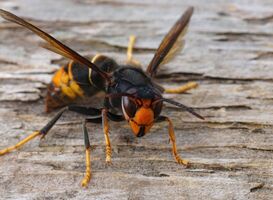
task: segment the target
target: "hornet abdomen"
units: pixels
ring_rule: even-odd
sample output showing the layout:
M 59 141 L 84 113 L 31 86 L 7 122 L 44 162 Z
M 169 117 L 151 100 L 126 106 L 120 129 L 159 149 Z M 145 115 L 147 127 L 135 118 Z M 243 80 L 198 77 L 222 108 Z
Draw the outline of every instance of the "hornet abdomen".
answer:
M 49 112 L 57 108 L 63 107 L 76 102 L 80 99 L 91 96 L 95 94 L 99 91 L 105 91 L 105 80 L 95 71 L 91 69 L 86 67 L 81 64 L 74 61 L 70 61 L 70 62 L 56 71 L 50 83 L 47 88 L 46 102 L 45 107 L 45 111 Z M 92 62 L 101 69 L 106 72 L 111 72 L 115 70 L 119 67 L 116 62 L 112 59 L 108 57 L 101 55 L 97 55 L 92 58 Z

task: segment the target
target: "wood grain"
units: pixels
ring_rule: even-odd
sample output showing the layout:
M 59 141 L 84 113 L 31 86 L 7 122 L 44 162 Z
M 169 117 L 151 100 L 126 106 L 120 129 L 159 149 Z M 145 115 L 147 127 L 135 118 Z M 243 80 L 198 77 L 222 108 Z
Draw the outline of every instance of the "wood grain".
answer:
M 273 42 L 273 4 L 271 0 L 220 1 L 180 0 L 137 1 L 123 0 L 116 1 L 84 0 L 2 0 L 0 4 L 0 8 L 8 10 L 31 21 L 82 54 L 90 56 L 99 52 L 113 57 L 120 62 L 125 62 L 129 35 L 135 34 L 137 38 L 135 57 L 142 62 L 144 67 L 148 64 L 156 48 L 168 30 L 181 14 L 189 6 L 194 6 L 195 10 L 186 38 L 186 46 L 183 52 L 173 61 L 160 69 L 156 79 L 166 87 L 178 86 L 190 80 L 197 81 L 201 86 L 182 95 L 166 95 L 187 105 L 192 106 L 206 117 L 206 121 L 201 121 L 183 112 L 179 112 L 170 105 L 166 105 L 163 112 L 174 121 L 179 153 L 194 164 L 188 169 L 176 164 L 171 153 L 171 145 L 168 141 L 167 124 L 163 123 L 155 125 L 150 134 L 140 139 L 134 137 L 126 123 L 110 123 L 111 139 L 113 147 L 113 166 L 105 166 L 104 141 L 101 125 L 88 125 L 92 150 L 91 154 L 93 178 L 88 189 L 80 188 L 80 181 L 85 171 L 83 136 L 81 130 L 81 116 L 67 112 L 43 141 L 34 140 L 19 151 L 0 157 L 0 199 L 172 199 L 273 199 L 273 107 Z M 0 149 L 15 143 L 37 129 L 41 128 L 55 113 L 45 114 L 43 101 L 46 85 L 50 80 L 53 73 L 66 60 L 37 46 L 40 39 L 22 28 L 0 19 L 0 128 Z

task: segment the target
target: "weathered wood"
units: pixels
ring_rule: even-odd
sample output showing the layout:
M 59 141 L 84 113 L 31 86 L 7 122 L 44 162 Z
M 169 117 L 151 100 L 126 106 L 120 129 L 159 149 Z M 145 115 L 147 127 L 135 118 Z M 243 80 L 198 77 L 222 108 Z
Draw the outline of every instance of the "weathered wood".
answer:
M 273 110 L 272 106 L 273 92 L 273 46 L 271 42 L 273 34 L 273 4 L 271 0 L 247 0 L 235 3 L 227 0 L 202 1 L 198 0 L 184 1 L 175 0 L 141 1 L 122 0 L 118 1 L 78 0 L 5 0 L 0 2 L 0 8 L 6 9 L 28 19 L 84 55 L 93 55 L 98 52 L 111 56 L 121 62 L 125 62 L 125 53 L 129 35 L 134 33 L 137 37 L 135 57 L 147 66 L 163 36 L 184 10 L 190 5 L 194 6 L 195 10 L 186 39 L 186 48 L 175 60 L 160 70 L 158 81 L 168 87 L 180 85 L 191 79 L 201 83 L 198 88 L 182 95 L 166 95 L 195 108 L 206 117 L 206 121 L 201 121 L 169 105 L 165 105 L 164 113 L 173 119 L 180 154 L 192 162 L 192 166 L 186 169 L 176 164 L 171 153 L 171 146 L 168 142 L 167 124 L 163 123 L 155 125 L 150 134 L 140 139 L 134 137 L 126 123 L 111 123 L 111 140 L 113 147 L 113 165 L 109 167 L 105 166 L 104 139 L 100 125 L 88 125 L 92 150 L 91 155 L 93 176 L 88 190 L 80 188 L 80 181 L 85 170 L 83 136 L 81 130 L 81 116 L 68 112 L 43 141 L 35 140 L 16 152 L 0 157 L 0 199 L 173 199 L 273 199 L 273 133 Z M 0 149 L 15 143 L 37 129 L 41 128 L 54 114 L 44 114 L 43 98 L 46 86 L 59 64 L 66 62 L 61 57 L 38 47 L 39 39 L 28 31 L 0 18 L 0 128 Z

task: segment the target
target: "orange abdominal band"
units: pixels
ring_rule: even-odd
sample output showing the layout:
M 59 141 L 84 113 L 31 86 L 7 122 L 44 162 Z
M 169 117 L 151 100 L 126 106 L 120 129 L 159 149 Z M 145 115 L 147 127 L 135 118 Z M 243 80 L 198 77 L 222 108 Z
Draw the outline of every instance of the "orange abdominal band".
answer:
M 70 62 L 69 65 L 69 72 L 67 73 L 64 69 L 64 67 L 63 67 L 56 72 L 52 80 L 54 86 L 61 89 L 62 93 L 63 94 L 71 99 L 74 99 L 79 96 L 79 97 L 83 97 L 84 95 L 83 91 L 82 90 L 78 84 L 73 80 L 72 67 L 72 63 L 74 62 Z

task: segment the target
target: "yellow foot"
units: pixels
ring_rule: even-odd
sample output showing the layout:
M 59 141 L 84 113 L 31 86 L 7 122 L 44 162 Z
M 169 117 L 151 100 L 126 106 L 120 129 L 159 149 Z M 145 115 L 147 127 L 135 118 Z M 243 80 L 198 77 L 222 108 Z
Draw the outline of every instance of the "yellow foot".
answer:
M 189 90 L 197 87 L 199 85 L 195 82 L 190 82 L 186 84 L 181 86 L 181 87 L 176 88 L 172 89 L 165 89 L 164 93 L 165 92 L 166 93 L 170 93 L 175 94 L 173 93 L 178 94 L 183 93 Z
M 83 187 L 87 187 L 90 181 L 91 177 L 91 165 L 90 154 L 91 150 L 90 147 L 86 149 L 86 170 L 85 175 L 81 183 L 82 188 Z
M 177 163 L 180 164 L 187 166 L 189 165 L 189 161 L 182 159 L 177 160 Z
M 27 137 L 16 144 L 17 145 L 11 146 L 2 150 L 0 150 L 0 156 L 4 155 L 16 149 L 18 149 L 24 145 L 26 143 L 31 140 L 40 135 L 40 133 L 41 132 L 37 131 L 33 133 Z
M 111 165 L 112 164 L 111 160 L 112 150 L 110 144 L 110 142 L 108 142 L 108 145 L 106 147 L 106 160 L 105 160 L 107 165 Z
M 177 163 L 182 165 L 187 166 L 189 165 L 189 161 L 182 159 L 178 156 L 175 156 L 175 158 Z
M 105 162 L 107 166 L 113 165 L 112 164 L 112 162 L 111 157 L 106 157 L 106 158 Z
M 90 181 L 91 177 L 91 175 L 90 173 L 88 177 L 87 174 L 86 174 L 81 183 L 81 186 L 86 188 L 86 186 L 87 188 Z

